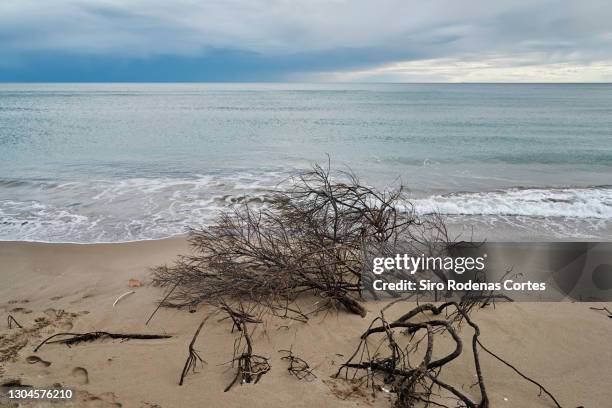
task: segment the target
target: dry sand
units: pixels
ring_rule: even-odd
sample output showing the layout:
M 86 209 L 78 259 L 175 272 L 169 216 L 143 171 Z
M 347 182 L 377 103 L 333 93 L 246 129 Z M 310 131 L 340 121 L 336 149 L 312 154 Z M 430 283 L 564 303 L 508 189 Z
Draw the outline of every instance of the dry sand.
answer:
M 360 389 L 351 393 L 344 382 L 330 378 L 340 364 L 356 347 L 358 339 L 383 303 L 366 303 L 369 313 L 366 319 L 344 313 L 336 313 L 314 317 L 306 324 L 275 318 L 266 320 L 266 330 L 258 330 L 254 337 L 256 353 L 271 357 L 272 371 L 264 376 L 259 383 L 236 386 L 226 393 L 222 392 L 233 376 L 230 366 L 223 364 L 231 358 L 235 336 L 228 321 L 208 320 L 195 346 L 207 363 L 188 376 L 185 385 L 178 387 L 179 376 L 185 360 L 187 347 L 199 322 L 208 310 L 201 308 L 195 312 L 161 309 L 147 327 L 145 323 L 163 292 L 149 285 L 149 267 L 169 262 L 179 253 L 186 253 L 187 245 L 183 238 L 132 243 L 83 245 L 0 242 L 0 307 L 3 321 L 0 333 L 0 383 L 13 378 L 37 387 L 49 387 L 57 383 L 79 390 L 71 406 L 98 407 L 276 407 L 299 406 L 322 407 L 390 407 L 387 394 L 379 392 L 375 398 Z M 612 346 L 612 321 L 603 314 L 589 309 L 590 304 L 572 303 L 538 304 L 514 303 L 476 311 L 474 317 L 481 326 L 483 343 L 546 386 L 556 395 L 564 407 L 612 407 Z M 483 369 L 493 407 L 553 407 L 545 397 L 538 397 L 538 390 L 490 357 L 482 355 Z M 61 331 L 84 332 L 97 330 L 130 333 L 164 333 L 174 336 L 165 340 L 99 341 L 68 347 L 51 343 L 34 354 L 33 347 L 44 338 Z M 289 375 L 277 350 L 290 347 L 313 367 L 317 378 L 312 382 L 300 381 Z M 473 366 L 469 359 L 463 358 L 443 375 L 450 382 L 461 385 L 466 392 L 470 392 L 469 382 L 473 381 Z M 128 279 L 140 279 L 145 284 L 113 306 L 115 299 L 129 290 Z M 25 329 L 7 329 L 6 320 L 10 313 Z M 27 358 L 34 355 L 48 363 L 28 363 Z

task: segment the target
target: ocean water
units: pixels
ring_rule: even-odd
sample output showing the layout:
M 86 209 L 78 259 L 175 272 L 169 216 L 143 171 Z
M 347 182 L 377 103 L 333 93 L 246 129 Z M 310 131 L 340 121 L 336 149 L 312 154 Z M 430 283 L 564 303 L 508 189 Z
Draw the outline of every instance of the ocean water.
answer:
M 240 200 L 260 201 L 291 174 L 329 160 L 337 170 L 351 169 L 366 183 L 381 187 L 400 182 L 407 186 L 418 212 L 438 211 L 448 216 L 448 223 L 463 234 L 474 231 L 480 239 L 612 239 L 612 85 L 387 84 L 0 84 L 0 239 L 61 242 L 112 242 L 169 237 L 208 223 L 217 212 Z

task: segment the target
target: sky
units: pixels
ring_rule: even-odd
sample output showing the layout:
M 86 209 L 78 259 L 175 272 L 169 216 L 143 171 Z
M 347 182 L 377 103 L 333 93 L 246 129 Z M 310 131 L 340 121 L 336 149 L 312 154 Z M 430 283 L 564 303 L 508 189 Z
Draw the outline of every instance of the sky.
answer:
M 335 82 L 612 82 L 612 0 L 498 0 L 494 1 L 386 0 L 166 0 L 0 0 L 0 82 L 266 82 L 270 81 Z

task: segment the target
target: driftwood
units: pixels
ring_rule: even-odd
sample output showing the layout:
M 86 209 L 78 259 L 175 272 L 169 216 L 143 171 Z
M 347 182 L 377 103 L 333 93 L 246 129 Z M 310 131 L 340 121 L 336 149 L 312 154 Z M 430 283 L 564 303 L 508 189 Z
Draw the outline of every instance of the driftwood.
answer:
M 14 324 L 18 327 L 22 329 L 23 329 L 23 326 L 17 322 L 17 321 L 12 315 L 8 315 L 7 319 L 7 323 L 8 329 L 12 329 L 12 325 Z
M 472 408 L 486 408 L 490 406 L 480 362 L 479 349 L 484 351 L 512 369 L 523 378 L 539 387 L 540 391 L 550 397 L 557 407 L 561 407 L 557 400 L 544 386 L 520 372 L 520 371 L 484 346 L 479 340 L 480 328 L 471 318 L 464 304 L 448 302 L 438 306 L 427 304 L 419 305 L 391 323 L 384 318 L 384 311 L 375 319 L 361 337 L 361 341 L 353 354 L 337 371 L 336 378 L 360 380 L 376 389 L 379 382 L 387 385 L 396 396 L 395 407 L 412 407 L 419 403 L 429 406 L 448 406 L 438 402 L 440 395 L 434 393 L 435 389 L 444 390 L 456 399 L 456 405 Z M 466 321 L 473 331 L 471 346 L 472 357 L 480 399 L 476 400 L 458 387 L 443 381 L 440 377 L 443 367 L 450 363 L 463 353 L 464 345 L 458 333 L 460 323 Z M 442 357 L 433 360 L 434 340 L 447 334 L 455 344 L 454 350 Z M 419 364 L 412 364 L 410 358 L 421 344 L 425 344 L 426 349 Z M 377 348 L 372 349 L 368 340 L 376 333 L 384 335 Z M 407 345 L 402 346 L 395 329 L 401 329 L 409 340 Z M 414 321 L 416 317 L 426 316 L 429 312 L 436 318 L 428 318 L 423 321 Z M 447 312 L 445 317 L 439 317 L 443 312 Z M 419 339 L 419 333 L 424 333 Z
M 90 342 L 99 339 L 105 338 L 126 340 L 137 339 L 145 340 L 170 338 L 173 336 L 167 335 L 139 334 L 130 334 L 112 333 L 100 331 L 95 332 L 81 333 L 58 333 L 51 336 L 42 341 L 34 350 L 35 353 L 45 344 L 51 344 L 55 343 L 64 344 L 68 346 L 74 345 L 83 342 Z M 63 336 L 64 338 L 53 340 L 52 339 Z
M 198 327 L 189 345 L 188 350 L 188 356 L 180 376 L 179 387 L 183 384 L 186 374 L 191 370 L 195 373 L 196 366 L 198 361 L 204 365 L 205 362 L 200 356 L 197 350 L 195 350 L 194 345 L 199 335 L 201 330 L 206 322 L 213 314 L 208 314 L 202 321 Z

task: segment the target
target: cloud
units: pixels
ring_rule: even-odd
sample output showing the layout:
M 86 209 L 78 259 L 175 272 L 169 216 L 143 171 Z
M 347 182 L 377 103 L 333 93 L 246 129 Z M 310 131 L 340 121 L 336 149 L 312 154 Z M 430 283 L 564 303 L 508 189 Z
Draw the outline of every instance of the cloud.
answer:
M 267 63 L 279 79 L 308 77 L 327 79 L 343 77 L 405 77 L 407 67 L 426 72 L 426 66 L 438 66 L 439 78 L 447 78 L 439 64 L 463 65 L 485 61 L 489 64 L 502 64 L 497 70 L 505 78 L 520 64 L 508 64 L 509 59 L 525 60 L 528 66 L 566 71 L 575 67 L 584 74 L 612 59 L 612 2 L 597 0 L 581 2 L 570 0 L 427 1 L 407 0 L 313 0 L 301 2 L 290 0 L 51 0 L 44 2 L 33 0 L 6 0 L 0 3 L 0 61 L 0 79 L 16 66 L 29 67 L 42 56 L 69 59 L 99 61 L 127 61 L 142 68 L 144 60 L 155 65 L 159 59 L 189 65 L 194 58 L 223 65 L 223 55 L 241 55 L 240 63 L 247 66 Z M 228 70 L 243 71 L 232 65 L 236 58 L 227 58 Z M 413 78 L 428 74 L 422 71 Z M 177 71 L 186 72 L 177 65 Z
M 397 62 L 370 69 L 294 74 L 292 79 L 308 82 L 447 82 L 456 83 L 481 82 L 523 83 L 540 82 L 563 83 L 586 82 L 612 82 L 612 59 L 603 61 L 583 63 L 577 62 L 547 62 L 548 57 L 537 54 L 506 56 L 485 56 L 458 58 L 442 58 Z

